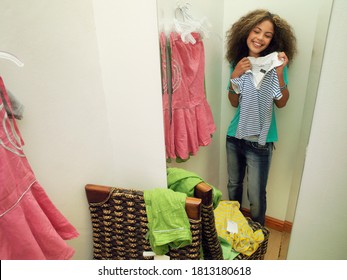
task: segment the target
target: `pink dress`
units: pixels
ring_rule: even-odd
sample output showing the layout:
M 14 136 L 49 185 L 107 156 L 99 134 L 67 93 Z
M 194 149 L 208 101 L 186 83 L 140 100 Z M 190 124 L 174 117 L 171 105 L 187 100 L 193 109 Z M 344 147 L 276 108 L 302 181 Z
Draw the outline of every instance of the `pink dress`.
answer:
M 74 253 L 74 249 L 67 245 L 64 240 L 75 238 L 79 235 L 76 230 L 51 202 L 44 190 L 37 181 L 25 155 L 22 148 L 23 142 L 14 119 L 11 122 L 6 112 L 2 101 L 0 98 L 0 260 L 22 260 L 26 259 L 37 260 L 57 260 L 70 259 Z M 7 104 L 10 104 L 2 78 L 0 76 L 0 87 L 4 94 Z
M 195 155 L 199 149 L 199 146 L 208 146 L 212 141 L 212 135 L 216 129 L 211 110 L 206 98 L 205 91 L 205 58 L 204 47 L 200 33 L 191 33 L 196 41 L 196 44 L 184 43 L 178 33 L 172 32 L 170 35 L 172 96 L 171 109 L 172 113 L 171 128 L 172 140 L 174 143 L 175 155 L 182 159 L 188 159 L 190 155 Z

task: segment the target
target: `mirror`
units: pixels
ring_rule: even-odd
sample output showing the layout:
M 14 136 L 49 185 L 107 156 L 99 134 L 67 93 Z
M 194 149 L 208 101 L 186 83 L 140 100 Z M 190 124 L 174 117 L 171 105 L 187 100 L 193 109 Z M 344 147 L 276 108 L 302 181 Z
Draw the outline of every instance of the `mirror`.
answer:
M 201 147 L 197 154 L 184 163 L 167 163 L 171 167 L 180 167 L 197 173 L 207 182 L 219 188 L 223 193 L 223 199 L 228 199 L 226 186 L 227 180 L 225 142 L 226 131 L 235 109 L 231 107 L 227 97 L 226 89 L 229 75 L 228 65 L 225 56 L 225 33 L 236 20 L 249 11 L 258 8 L 264 8 L 285 18 L 293 28 L 296 33 L 298 53 L 289 69 L 288 75 L 290 92 L 290 100 L 285 108 L 276 110 L 279 141 L 275 144 L 276 148 L 273 155 L 267 188 L 267 224 L 284 232 L 290 232 L 293 221 L 294 222 L 295 210 L 305 156 L 313 113 L 328 25 L 333 1 L 314 0 L 304 1 L 297 0 L 288 2 L 269 0 L 252 0 L 248 1 L 236 0 L 204 1 L 192 0 L 182 2 L 182 4 L 189 3 L 190 14 L 196 19 L 207 17 L 212 26 L 208 37 L 204 37 L 205 60 L 206 97 L 211 108 L 217 128 L 211 144 L 205 147 Z M 173 22 L 178 1 L 174 0 L 157 0 L 159 31 L 168 34 L 173 28 Z M 247 208 L 247 203 L 243 206 Z

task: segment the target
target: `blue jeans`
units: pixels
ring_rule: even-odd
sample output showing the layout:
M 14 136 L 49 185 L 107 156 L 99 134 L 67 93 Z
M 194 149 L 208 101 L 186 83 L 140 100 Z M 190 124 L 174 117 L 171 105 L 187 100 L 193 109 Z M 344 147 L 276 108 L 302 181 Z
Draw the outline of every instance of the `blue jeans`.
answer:
M 260 224 L 264 225 L 265 221 L 266 203 L 266 188 L 271 161 L 273 148 L 273 143 L 266 143 L 266 145 L 261 145 L 256 142 L 252 142 L 234 137 L 227 136 L 226 147 L 227 151 L 228 189 L 229 199 L 238 201 L 242 206 L 243 188 L 243 181 L 247 170 L 247 195 L 250 205 L 250 211 L 252 219 Z

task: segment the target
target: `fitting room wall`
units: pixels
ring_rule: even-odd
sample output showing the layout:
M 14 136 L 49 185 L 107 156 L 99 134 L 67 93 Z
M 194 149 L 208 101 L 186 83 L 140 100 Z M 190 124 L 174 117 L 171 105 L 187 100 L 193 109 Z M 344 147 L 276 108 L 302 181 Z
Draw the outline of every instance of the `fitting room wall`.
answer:
M 85 183 L 93 183 L 142 189 L 166 186 L 164 144 L 162 121 L 159 55 L 155 0 L 147 1 L 138 0 L 128 1 L 97 1 L 87 0 L 65 1 L 57 0 L 45 1 L 37 0 L 21 1 L 5 0 L 0 2 L 0 30 L 1 34 L 0 49 L 15 54 L 26 64 L 21 69 L 11 62 L 1 58 L 0 64 L 0 73 L 8 87 L 25 106 L 24 119 L 18 122 L 26 144 L 24 150 L 37 178 L 57 207 L 79 231 L 80 237 L 68 242 L 77 250 L 74 259 L 91 259 L 92 253 L 91 224 L 84 189 Z
M 347 151 L 346 147 L 347 129 L 346 123 L 347 115 L 347 97 L 346 93 L 347 83 L 346 79 L 347 73 L 345 62 L 347 61 L 342 57 L 346 50 L 347 38 L 343 36 L 347 23 L 346 15 L 347 11 L 347 2 L 343 0 L 334 0 L 332 14 L 328 34 L 317 98 L 302 180 L 288 254 L 288 259 L 319 260 L 347 260 L 347 243 L 346 239 L 347 223 L 347 206 L 346 202 L 347 192 L 346 184 L 347 180 L 346 168 L 347 164 Z

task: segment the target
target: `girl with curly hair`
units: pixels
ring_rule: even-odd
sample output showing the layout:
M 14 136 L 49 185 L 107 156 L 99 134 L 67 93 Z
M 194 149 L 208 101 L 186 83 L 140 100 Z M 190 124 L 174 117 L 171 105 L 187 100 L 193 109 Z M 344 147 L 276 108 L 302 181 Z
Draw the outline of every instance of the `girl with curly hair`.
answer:
M 230 81 L 228 89 L 228 97 L 232 106 L 237 107 L 237 111 L 228 128 L 226 145 L 227 151 L 228 185 L 229 199 L 238 201 L 242 206 L 243 188 L 243 182 L 247 170 L 247 195 L 250 205 L 251 218 L 263 225 L 265 224 L 266 200 L 266 188 L 272 155 L 273 145 L 278 139 L 274 108 L 274 104 L 279 108 L 285 107 L 289 97 L 287 70 L 296 53 L 296 38 L 290 25 L 282 18 L 265 10 L 259 9 L 250 12 L 235 22 L 227 32 L 227 49 L 226 58 L 230 64 Z

